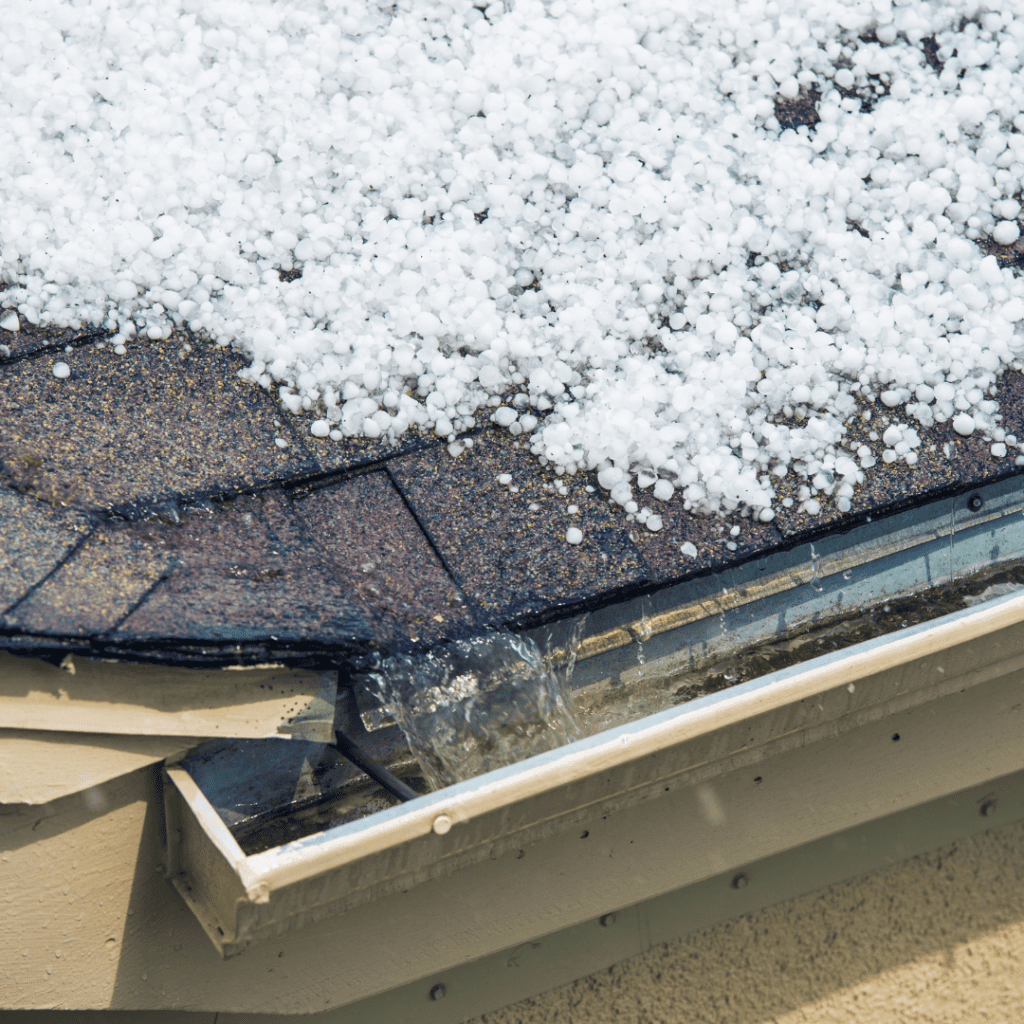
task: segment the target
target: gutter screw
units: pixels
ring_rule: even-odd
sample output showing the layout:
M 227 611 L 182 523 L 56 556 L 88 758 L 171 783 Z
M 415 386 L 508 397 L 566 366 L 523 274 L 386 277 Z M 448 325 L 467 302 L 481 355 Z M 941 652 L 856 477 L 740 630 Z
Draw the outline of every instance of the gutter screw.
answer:
M 967 503 L 970 510 L 976 512 L 982 509 L 984 503 L 980 494 L 975 493 L 970 496 Z
M 429 994 L 431 1000 L 437 1001 L 444 999 L 446 992 L 446 987 L 442 982 L 432 987 Z
M 748 876 L 744 873 L 738 873 L 732 880 L 732 888 L 739 889 L 746 887 L 749 881 Z

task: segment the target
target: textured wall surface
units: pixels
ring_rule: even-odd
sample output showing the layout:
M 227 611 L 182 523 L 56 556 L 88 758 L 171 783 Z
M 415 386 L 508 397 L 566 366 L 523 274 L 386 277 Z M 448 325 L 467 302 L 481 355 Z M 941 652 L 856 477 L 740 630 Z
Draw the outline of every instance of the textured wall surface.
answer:
M 1024 822 L 986 832 L 943 849 L 654 948 L 643 955 L 553 991 L 481 1017 L 476 1024 L 803 1024 L 889 1024 L 897 1022 L 1020 1024 L 1024 1012 Z
M 553 991 L 485 1015 L 474 1024 L 837 1024 L 1022 1024 L 1024 1016 L 1024 821 L 992 830 L 931 853 L 654 948 L 643 955 Z M 13 979 L 21 999 L 39 1006 L 110 1003 L 142 985 L 157 1002 L 166 970 L 133 954 L 117 966 L 122 943 L 140 930 L 157 928 L 183 959 L 185 946 L 206 954 L 207 943 L 184 904 L 130 898 L 129 887 L 118 881 L 134 872 L 137 844 L 124 843 L 123 863 L 118 862 L 118 836 L 134 836 L 147 812 L 144 771 L 105 791 L 112 801 L 100 817 L 86 805 L 60 822 L 64 829 L 51 837 L 59 818 L 24 818 L 24 834 L 16 828 L 7 838 L 16 840 L 0 858 L 3 920 L 34 922 L 32 927 L 0 929 L 0 1000 Z M 40 1011 L 0 1012 L 2 1024 L 215 1024 L 213 1012 Z M 51 880 L 45 888 L 18 886 L 18 866 Z M 144 856 L 137 869 L 162 892 L 165 886 L 155 871 L 155 857 Z M 270 946 L 260 972 L 288 967 Z M 259 1013 L 247 1019 L 280 1024 L 300 1018 Z M 18 964 L 16 980 L 5 975 L 25 956 L 28 970 Z M 227 976 L 247 958 L 227 962 Z M 311 1019 L 330 1024 L 331 1012 Z M 191 980 L 202 988 L 201 970 Z

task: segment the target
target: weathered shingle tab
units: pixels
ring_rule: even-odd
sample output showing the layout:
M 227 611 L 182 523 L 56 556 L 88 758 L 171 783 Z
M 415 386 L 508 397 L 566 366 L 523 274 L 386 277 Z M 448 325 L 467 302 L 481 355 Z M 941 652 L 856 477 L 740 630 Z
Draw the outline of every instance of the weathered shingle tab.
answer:
M 0 368 L 0 415 L 5 427 L 0 443 L 0 469 L 11 485 L 51 502 L 92 509 L 119 507 L 130 516 L 162 502 L 173 501 L 184 495 L 239 491 L 281 478 L 317 472 L 316 461 L 270 395 L 236 375 L 246 361 L 234 353 L 204 343 L 185 353 L 181 337 L 166 342 L 136 342 L 123 357 L 87 344 L 70 353 L 48 354 Z M 70 366 L 71 376 L 59 381 L 51 372 L 58 358 Z
M 336 578 L 346 591 L 362 599 L 370 615 L 381 624 L 383 635 L 398 640 L 422 641 L 463 632 L 474 624 L 473 614 L 386 473 L 375 472 L 311 491 L 296 502 L 296 508 L 307 531 L 311 546 L 331 559 Z
M 86 636 L 102 634 L 111 629 L 133 609 L 162 577 L 174 561 L 174 555 L 166 549 L 146 542 L 133 530 L 105 525 L 99 528 L 52 574 L 4 617 L 6 627 L 33 633 Z
M 218 502 L 209 509 L 190 510 L 176 522 L 151 521 L 130 527 L 174 561 L 174 569 L 119 626 L 114 637 L 127 642 L 172 639 L 206 641 L 214 644 L 249 643 L 269 638 L 285 643 L 304 639 L 345 648 L 368 642 L 376 635 L 354 598 L 337 578 L 334 568 L 310 542 L 296 516 L 289 496 L 273 491 Z
M 75 547 L 83 542 L 93 526 L 92 520 L 80 512 L 55 508 L 30 496 L 0 487 L 0 609 L 5 610 L 21 600 L 65 559 Z
M 506 434 L 484 432 L 462 454 L 452 457 L 444 447 L 389 462 L 391 473 L 419 521 L 467 597 L 479 606 L 491 623 L 541 617 L 607 593 L 645 583 L 648 576 L 621 516 L 612 511 L 601 493 L 587 493 L 587 479 L 542 472 L 530 452 Z M 582 531 L 583 541 L 577 546 L 567 542 L 566 533 L 572 526 Z

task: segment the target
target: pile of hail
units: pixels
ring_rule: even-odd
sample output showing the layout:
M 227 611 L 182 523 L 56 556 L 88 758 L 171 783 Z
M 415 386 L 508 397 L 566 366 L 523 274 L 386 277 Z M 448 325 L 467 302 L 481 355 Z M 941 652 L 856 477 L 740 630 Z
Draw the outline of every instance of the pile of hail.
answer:
M 982 433 L 996 457 L 1017 457 L 991 396 L 999 371 L 1016 364 L 1023 344 L 1024 282 L 991 251 L 1017 242 L 1024 157 L 1024 2 L 893 0 L 722 0 L 713 4 L 667 0 L 426 0 L 36 0 L 7 6 L 0 49 L 0 264 L 4 323 L 92 324 L 111 331 L 116 352 L 182 325 L 251 356 L 250 378 L 278 391 L 290 411 L 312 410 L 312 433 L 333 438 L 396 436 L 413 427 L 456 439 L 490 419 L 510 431 L 560 474 L 592 469 L 613 500 L 632 510 L 648 494 L 706 512 L 736 509 L 768 521 L 779 477 L 799 474 L 805 511 L 816 512 L 826 498 L 845 510 L 866 465 L 919 458 L 920 427 L 949 421 L 960 434 Z M 874 446 L 844 447 L 845 428 L 862 404 L 880 401 L 891 421 Z

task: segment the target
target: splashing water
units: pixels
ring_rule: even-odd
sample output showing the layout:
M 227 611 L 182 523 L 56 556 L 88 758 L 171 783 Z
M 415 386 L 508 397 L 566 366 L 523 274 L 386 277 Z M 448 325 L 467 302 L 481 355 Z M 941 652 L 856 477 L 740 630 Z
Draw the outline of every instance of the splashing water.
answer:
M 643 645 L 653 634 L 653 625 L 647 614 L 647 603 L 645 598 L 641 598 L 641 615 L 639 620 L 633 624 L 630 630 L 637 644 L 638 678 L 642 679 L 644 674 L 646 659 Z
M 728 635 L 728 626 L 726 613 L 731 603 L 729 597 L 730 592 L 728 587 L 723 585 L 722 590 L 722 598 L 720 602 L 719 627 L 721 636 L 724 637 Z
M 555 670 L 532 639 L 494 631 L 475 638 L 443 644 L 425 655 L 394 654 L 385 658 L 361 680 L 398 722 L 432 789 L 437 789 L 563 745 L 580 736 L 566 684 L 567 676 Z M 570 653 L 571 664 L 575 664 L 575 648 Z M 578 640 L 582 623 L 574 634 Z
M 816 551 L 813 543 L 810 544 L 811 564 L 811 577 L 809 581 L 811 586 L 815 591 L 820 592 L 823 590 L 823 584 L 820 577 L 820 556 Z
M 571 632 L 566 653 L 566 662 L 561 675 L 563 693 L 567 698 L 569 686 L 575 667 L 588 617 L 585 613 L 577 619 Z M 549 659 L 547 663 L 551 672 L 557 676 L 559 670 Z M 571 707 L 571 700 L 568 705 Z

